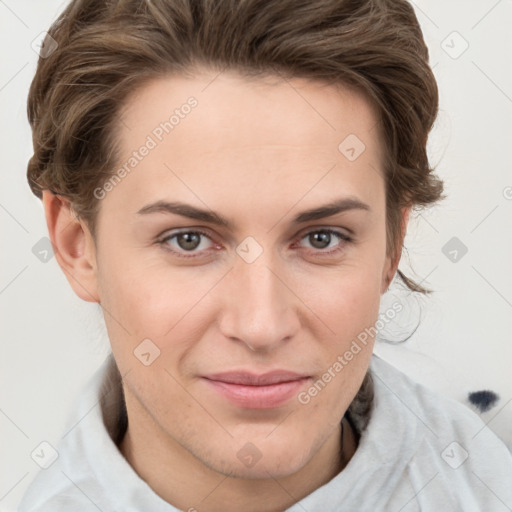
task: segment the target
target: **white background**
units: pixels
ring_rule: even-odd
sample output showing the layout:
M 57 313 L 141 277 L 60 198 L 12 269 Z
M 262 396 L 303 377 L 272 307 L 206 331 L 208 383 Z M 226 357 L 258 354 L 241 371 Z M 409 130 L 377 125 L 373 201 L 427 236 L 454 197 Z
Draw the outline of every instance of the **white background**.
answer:
M 406 299 L 410 313 L 404 314 L 394 329 L 405 334 L 422 314 L 421 324 L 408 343 L 400 345 L 379 344 L 376 351 L 412 377 L 463 403 L 469 390 L 493 389 L 501 395 L 498 405 L 482 418 L 512 448 L 512 335 L 512 168 L 511 164 L 512 126 L 512 2 L 508 0 L 418 0 L 414 5 L 427 42 L 440 91 L 440 114 L 429 143 L 429 155 L 445 185 L 448 199 L 411 220 L 400 269 L 436 292 L 427 298 L 410 295 Z M 85 382 L 104 359 L 109 350 L 99 306 L 81 301 L 74 294 L 54 258 L 44 264 L 31 252 L 34 245 L 48 234 L 41 203 L 30 191 L 25 177 L 27 162 L 32 153 L 30 129 L 26 117 L 26 98 L 38 57 L 30 43 L 48 27 L 67 2 L 0 0 L 1 50 L 0 83 L 1 157 L 0 217 L 2 238 L 0 273 L 1 342 L 0 449 L 0 510 L 14 510 L 23 493 L 39 469 L 29 455 L 42 440 L 57 445 L 69 407 Z M 468 252 L 456 262 L 449 261 L 441 249 L 454 236 L 468 247 Z M 470 47 L 458 56 L 466 40 Z

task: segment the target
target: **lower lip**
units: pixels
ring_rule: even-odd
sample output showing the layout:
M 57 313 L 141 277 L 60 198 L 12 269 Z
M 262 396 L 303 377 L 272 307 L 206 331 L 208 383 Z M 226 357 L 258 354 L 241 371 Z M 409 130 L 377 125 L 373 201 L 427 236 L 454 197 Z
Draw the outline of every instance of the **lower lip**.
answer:
M 309 379 L 307 378 L 270 385 L 258 386 L 241 385 L 212 380 L 204 378 L 202 379 L 213 389 L 228 399 L 237 406 L 252 409 L 264 409 L 277 407 L 283 405 L 292 398 Z

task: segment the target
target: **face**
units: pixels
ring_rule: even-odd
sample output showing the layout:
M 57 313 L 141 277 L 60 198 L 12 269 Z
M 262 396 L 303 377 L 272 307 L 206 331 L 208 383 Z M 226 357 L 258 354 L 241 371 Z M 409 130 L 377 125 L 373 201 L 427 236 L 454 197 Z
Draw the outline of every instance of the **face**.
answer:
M 288 475 L 302 468 L 338 430 L 342 416 L 357 392 L 369 364 L 374 342 L 370 337 L 348 363 L 345 355 L 358 335 L 375 324 L 391 266 L 386 254 L 385 193 L 377 117 L 369 102 L 357 92 L 302 80 L 249 81 L 233 73 L 205 74 L 193 78 L 171 77 L 146 84 L 128 101 L 119 125 L 120 167 L 127 164 L 117 180 L 101 185 L 95 257 L 98 290 L 115 359 L 123 376 L 130 425 L 137 425 L 169 450 L 184 449 L 207 467 L 225 474 L 253 478 Z M 258 375 L 277 370 L 298 374 L 276 377 L 280 384 L 261 386 L 241 385 L 239 372 Z M 337 203 L 342 209 L 309 215 L 303 213 Z M 238 372 L 230 377 L 239 384 L 223 384 L 220 372 Z M 320 386 L 318 382 L 330 368 L 331 379 Z M 245 464 L 246 456 L 259 458 L 257 465 Z

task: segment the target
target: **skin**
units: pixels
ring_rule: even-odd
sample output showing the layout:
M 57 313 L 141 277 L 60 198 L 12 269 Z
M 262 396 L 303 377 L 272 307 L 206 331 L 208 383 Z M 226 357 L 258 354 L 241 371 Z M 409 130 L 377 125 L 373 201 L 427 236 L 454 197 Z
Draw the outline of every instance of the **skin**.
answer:
M 259 374 L 278 367 L 311 376 L 314 382 L 348 349 L 358 334 L 376 323 L 380 300 L 396 271 L 400 256 L 391 258 L 386 251 L 385 192 L 381 163 L 383 154 L 376 113 L 368 99 L 355 90 L 299 79 L 248 80 L 233 73 L 214 74 L 205 70 L 194 78 L 170 77 L 147 83 L 126 103 L 119 126 L 120 166 L 172 112 L 193 95 L 199 103 L 101 202 L 95 241 L 85 222 L 74 217 L 67 201 L 45 190 L 43 198 L 49 232 L 59 263 L 75 292 L 84 300 L 101 303 L 113 353 L 123 379 L 129 426 L 119 449 L 136 471 L 163 499 L 183 510 L 216 511 L 282 511 L 333 478 L 340 470 L 341 420 L 367 372 L 373 348 L 373 339 L 306 405 L 294 398 L 279 408 L 254 410 L 235 406 L 205 384 L 200 375 L 242 368 Z M 177 200 L 220 213 L 234 224 L 233 230 L 170 213 L 137 214 L 139 209 L 158 200 Z M 298 213 L 350 195 L 369 205 L 369 211 L 355 209 L 295 226 L 290 221 Z M 337 148 L 348 134 L 355 134 L 367 147 L 352 163 Z M 161 354 L 147 367 L 133 355 L 143 339 L 151 339 Z M 238 255 L 235 249 L 250 235 L 264 251 L 250 264 Z M 176 237 L 159 243 L 163 237 L 184 229 L 206 231 L 195 249 Z M 262 457 L 251 468 L 244 465 L 236 454 L 250 441 Z M 313 235 L 327 227 L 353 236 L 352 243 L 333 236 L 322 244 Z M 344 459 L 352 457 L 358 439 L 345 422 Z M 402 240 L 410 210 L 402 210 Z M 185 259 L 165 248 L 195 256 Z

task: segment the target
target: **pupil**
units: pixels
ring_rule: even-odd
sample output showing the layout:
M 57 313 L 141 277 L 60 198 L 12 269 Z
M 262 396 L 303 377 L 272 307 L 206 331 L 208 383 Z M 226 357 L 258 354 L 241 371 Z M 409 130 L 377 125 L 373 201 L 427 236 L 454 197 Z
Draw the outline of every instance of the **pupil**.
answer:
M 328 246 L 330 242 L 330 233 L 324 231 L 320 231 L 313 234 L 313 241 L 312 243 L 315 247 L 320 248 L 324 248 Z M 320 247 L 316 246 L 318 241 L 320 242 Z M 324 244 L 323 246 L 321 245 Z
M 182 249 L 195 249 L 199 244 L 199 234 L 195 233 L 182 233 L 178 235 L 178 243 Z M 183 241 L 185 243 L 180 243 Z

